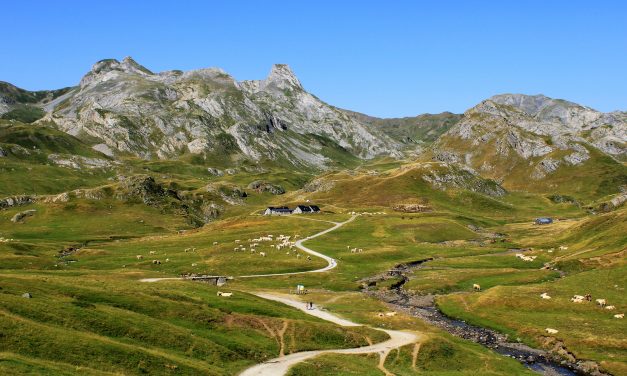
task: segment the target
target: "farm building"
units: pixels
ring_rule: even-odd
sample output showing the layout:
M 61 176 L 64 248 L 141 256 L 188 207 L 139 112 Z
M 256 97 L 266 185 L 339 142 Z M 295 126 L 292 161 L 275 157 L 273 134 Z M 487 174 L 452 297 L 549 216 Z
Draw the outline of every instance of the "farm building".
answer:
M 299 205 L 293 210 L 293 214 L 304 214 L 315 213 L 320 212 L 320 208 L 318 206 L 314 205 L 306 206 L 308 205 Z
M 287 215 L 292 214 L 292 210 L 291 210 L 287 207 L 269 207 L 264 211 L 264 215 Z
M 544 225 L 553 223 L 553 222 L 552 218 L 546 217 L 539 217 L 541 218 L 536 218 L 535 223 L 539 225 Z

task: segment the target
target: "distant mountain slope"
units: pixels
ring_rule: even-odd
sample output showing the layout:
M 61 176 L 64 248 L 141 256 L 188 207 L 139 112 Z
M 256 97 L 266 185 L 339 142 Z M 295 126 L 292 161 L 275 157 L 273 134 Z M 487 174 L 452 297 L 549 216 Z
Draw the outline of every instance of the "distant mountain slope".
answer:
M 82 79 L 77 89 L 51 108 L 46 120 L 54 122 L 61 129 L 80 138 L 95 138 L 115 153 L 135 155 L 144 158 L 174 158 L 186 153 L 258 160 L 270 160 L 292 165 L 321 168 L 334 164 L 333 156 L 340 154 L 366 159 L 381 155 L 399 155 L 396 142 L 381 132 L 353 118 L 307 93 L 287 65 L 275 65 L 266 80 L 238 82 L 221 69 L 213 68 L 185 72 L 177 71 L 153 73 L 129 58 L 120 61 L 110 59 L 98 62 Z
M 371 125 L 379 129 L 387 135 L 397 141 L 405 144 L 428 143 L 435 141 L 462 118 L 462 115 L 445 112 L 438 114 L 422 114 L 414 117 L 394 118 L 377 118 L 355 112 L 348 112 L 354 117 L 361 122 Z
M 483 176 L 500 181 L 507 189 L 536 190 L 560 190 L 598 195 L 615 193 L 627 185 L 627 174 L 625 166 L 619 162 L 626 160 L 627 140 L 627 112 L 602 113 L 567 101 L 553 99 L 543 96 L 530 96 L 515 94 L 507 94 L 493 97 L 468 110 L 459 121 L 436 142 L 432 151 L 426 156 L 439 161 L 460 164 L 478 172 Z
M 40 108 L 71 90 L 71 87 L 55 90 L 32 91 L 24 90 L 6 82 L 0 81 L 0 118 L 9 120 L 13 119 L 29 123 L 37 120 L 44 116 L 44 111 Z

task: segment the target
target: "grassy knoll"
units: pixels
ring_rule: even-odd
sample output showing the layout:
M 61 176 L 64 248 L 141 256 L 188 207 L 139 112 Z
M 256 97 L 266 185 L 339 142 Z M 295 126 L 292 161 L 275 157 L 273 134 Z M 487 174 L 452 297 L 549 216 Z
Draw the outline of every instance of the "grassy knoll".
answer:
M 286 353 L 311 349 L 363 346 L 368 340 L 379 341 L 385 339 L 385 334 L 362 328 L 344 329 L 293 310 L 238 291 L 229 299 L 216 296 L 216 288 L 201 283 L 173 282 L 165 284 L 144 284 L 99 274 L 75 276 L 69 275 L 0 275 L 0 309 L 2 333 L 0 340 L 2 348 L 10 350 L 9 358 L 30 370 L 40 361 L 58 363 L 60 372 L 75 367 L 93 368 L 103 371 L 130 374 L 166 374 L 175 370 L 177 374 L 230 374 L 249 365 L 279 355 L 280 350 Z M 26 291 L 32 292 L 33 299 L 26 299 L 19 296 Z

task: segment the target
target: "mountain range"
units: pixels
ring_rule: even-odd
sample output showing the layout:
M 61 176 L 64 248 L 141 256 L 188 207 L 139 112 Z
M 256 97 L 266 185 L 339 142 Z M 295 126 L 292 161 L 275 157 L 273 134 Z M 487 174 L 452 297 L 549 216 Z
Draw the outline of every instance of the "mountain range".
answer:
M 76 86 L 57 90 L 31 92 L 0 82 L 0 116 L 50 127 L 75 137 L 108 158 L 135 158 L 150 160 L 187 158 L 227 166 L 248 162 L 324 171 L 339 166 L 353 166 L 360 160 L 384 157 L 451 164 L 514 189 L 524 188 L 531 181 L 542 181 L 561 172 L 571 174 L 573 167 L 606 165 L 619 170 L 627 159 L 627 112 L 603 113 L 582 105 L 541 95 L 503 94 L 485 100 L 461 114 L 446 113 L 395 119 L 381 119 L 335 107 L 308 93 L 287 65 L 276 64 L 264 80 L 239 81 L 219 68 L 154 73 L 129 57 L 121 61 L 110 59 L 98 61 Z M 609 183 L 617 189 L 625 184 L 623 173 L 611 175 Z

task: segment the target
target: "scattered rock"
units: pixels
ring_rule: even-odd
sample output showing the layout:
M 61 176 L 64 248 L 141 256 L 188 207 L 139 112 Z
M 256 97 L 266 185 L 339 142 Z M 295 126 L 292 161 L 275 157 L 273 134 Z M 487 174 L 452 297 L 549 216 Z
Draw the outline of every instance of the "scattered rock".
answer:
M 279 185 L 274 185 L 268 182 L 267 182 L 259 180 L 251 183 L 248 186 L 249 189 L 253 189 L 257 191 L 258 192 L 268 192 L 274 195 L 280 195 L 285 193 L 285 192 L 284 188 Z
M 35 214 L 36 210 L 32 209 L 30 210 L 28 210 L 20 212 L 16 214 L 11 218 L 11 222 L 15 223 L 20 222 L 25 218 L 31 216 Z
M 207 170 L 211 175 L 216 176 L 223 176 L 224 174 L 224 172 L 223 171 L 216 168 L 208 167 Z

